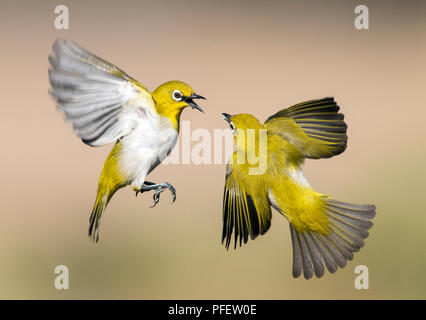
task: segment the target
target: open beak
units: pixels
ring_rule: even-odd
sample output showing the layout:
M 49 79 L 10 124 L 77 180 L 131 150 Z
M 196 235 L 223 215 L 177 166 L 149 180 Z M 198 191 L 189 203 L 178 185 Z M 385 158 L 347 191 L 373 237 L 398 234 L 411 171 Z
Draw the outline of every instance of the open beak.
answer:
M 185 100 L 188 104 L 190 106 L 194 109 L 200 110 L 199 111 L 204 113 L 204 112 L 200 106 L 192 100 L 197 99 L 201 99 L 206 100 L 206 98 L 202 96 L 195 94 L 191 94 L 191 96 L 185 98 Z
M 225 121 L 228 121 L 226 122 L 230 123 L 230 119 L 231 115 L 226 113 L 222 113 L 222 115 Z
M 235 134 L 235 128 L 236 130 L 235 126 L 231 120 L 231 115 L 226 113 L 222 113 L 222 115 L 225 121 L 227 121 L 231 129 L 233 134 Z

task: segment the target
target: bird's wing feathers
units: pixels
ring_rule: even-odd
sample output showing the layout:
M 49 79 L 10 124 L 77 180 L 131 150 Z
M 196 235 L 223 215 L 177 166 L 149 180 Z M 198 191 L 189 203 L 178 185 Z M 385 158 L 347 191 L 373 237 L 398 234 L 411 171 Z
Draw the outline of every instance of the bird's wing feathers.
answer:
M 112 142 L 129 133 L 138 119 L 145 113 L 139 111 L 140 107 L 153 110 L 154 103 L 150 94 L 145 87 L 112 64 L 92 54 L 73 43 L 65 40 L 56 40 L 53 46 L 54 56 L 49 57 L 50 64 L 49 77 L 51 88 L 50 94 L 56 99 L 58 108 L 64 112 L 66 117 L 72 124 L 75 133 L 85 143 L 91 146 L 99 146 Z
M 229 248 L 233 231 L 234 233 L 234 248 L 236 247 L 238 240 L 241 247 L 242 242 L 247 243 L 250 234 L 251 239 L 255 239 L 259 234 L 263 235 L 269 228 L 271 223 L 271 211 L 269 203 L 267 199 L 266 192 L 262 196 L 261 192 L 252 195 L 246 190 L 245 186 L 236 182 L 233 171 L 232 165 L 228 163 L 227 168 L 223 202 L 223 225 L 222 242 L 225 242 L 225 246 Z
M 264 124 L 270 134 L 278 134 L 292 144 L 302 153 L 304 157 L 313 159 L 328 158 L 340 154 L 346 149 L 347 143 L 347 126 L 344 120 L 344 115 L 338 112 L 340 108 L 336 103 L 333 98 L 325 98 L 323 99 L 307 101 L 282 110 L 273 115 L 266 120 Z

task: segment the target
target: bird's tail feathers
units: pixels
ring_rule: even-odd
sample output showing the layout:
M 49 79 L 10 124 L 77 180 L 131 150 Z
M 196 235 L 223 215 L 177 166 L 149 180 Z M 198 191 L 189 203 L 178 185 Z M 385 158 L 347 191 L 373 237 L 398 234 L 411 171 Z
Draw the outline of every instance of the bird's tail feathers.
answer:
M 334 273 L 338 267 L 344 268 L 348 260 L 353 260 L 353 253 L 359 251 L 364 245 L 363 239 L 367 238 L 369 234 L 368 230 L 374 225 L 370 220 L 374 218 L 376 209 L 374 205 L 358 205 L 350 204 L 327 198 L 325 200 L 326 212 L 329 222 L 329 233 L 324 234 L 307 230 L 307 231 L 298 232 L 290 223 L 290 230 L 293 246 L 293 276 L 296 278 L 300 276 L 303 270 L 304 277 L 307 279 L 311 278 L 314 273 L 319 279 L 324 273 L 324 263 L 330 273 Z
M 99 236 L 100 221 L 102 214 L 114 193 L 119 189 L 128 184 L 127 176 L 123 175 L 120 169 L 119 162 L 120 156 L 122 152 L 121 143 L 117 142 L 107 158 L 99 178 L 97 196 L 90 218 L 90 222 L 88 234 L 92 241 L 98 242 Z
M 110 198 L 110 194 L 108 192 L 104 193 L 98 192 L 96 200 L 90 217 L 90 221 L 88 235 L 93 242 L 98 242 L 99 238 L 100 222 L 102 214 L 108 203 Z

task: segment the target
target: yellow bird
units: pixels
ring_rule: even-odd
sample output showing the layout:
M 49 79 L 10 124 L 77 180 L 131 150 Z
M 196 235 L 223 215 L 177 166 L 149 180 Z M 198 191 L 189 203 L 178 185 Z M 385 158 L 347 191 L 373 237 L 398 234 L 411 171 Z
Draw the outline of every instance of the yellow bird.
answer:
M 88 52 L 72 42 L 59 39 L 53 45 L 54 55 L 49 56 L 50 65 L 49 76 L 51 87 L 50 93 L 57 102 L 57 107 L 64 113 L 67 120 L 72 123 L 75 134 L 86 144 L 93 147 L 115 142 L 115 144 L 104 164 L 99 180 L 96 200 L 90 217 L 89 236 L 94 241 L 98 241 L 101 215 L 115 191 L 130 184 L 136 193 L 154 190 L 154 206 L 158 203 L 160 194 L 166 189 L 170 190 L 175 201 L 175 189 L 167 182 L 157 184 L 145 180 L 147 175 L 162 162 L 174 147 L 178 138 L 180 115 L 184 108 L 188 106 L 203 111 L 193 99 L 206 99 L 196 94 L 190 86 L 180 81 L 170 81 L 161 85 L 151 93 L 140 83 L 112 64 Z
M 332 274 L 339 267 L 343 267 L 364 244 L 363 240 L 369 235 L 367 230 L 371 228 L 376 209 L 374 205 L 358 205 L 341 202 L 313 190 L 302 172 L 301 166 L 305 158 L 312 159 L 329 158 L 344 152 L 347 144 L 347 126 L 337 104 L 332 97 L 301 103 L 280 111 L 268 118 L 263 125 L 256 118 L 249 114 L 228 115 L 224 113 L 223 117 L 229 123 L 236 141 L 236 150 L 227 166 L 223 205 L 223 226 L 222 241 L 228 249 L 234 232 L 234 249 L 238 244 L 247 243 L 249 237 L 253 239 L 267 232 L 271 223 L 271 206 L 288 219 L 293 246 L 293 265 L 292 274 L 296 279 L 302 272 L 307 280 L 315 274 L 319 278 L 324 274 L 324 264 Z M 259 163 L 249 162 L 249 158 L 258 159 Z M 264 165 L 258 165 L 263 161 Z

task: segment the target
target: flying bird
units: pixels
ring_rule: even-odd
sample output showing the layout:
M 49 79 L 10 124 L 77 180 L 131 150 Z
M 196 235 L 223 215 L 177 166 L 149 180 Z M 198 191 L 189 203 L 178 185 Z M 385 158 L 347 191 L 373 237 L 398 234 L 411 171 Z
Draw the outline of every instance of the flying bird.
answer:
M 227 166 L 223 202 L 223 226 L 222 241 L 228 249 L 234 236 L 234 247 L 266 233 L 270 227 L 272 217 L 271 206 L 289 221 L 290 231 L 293 247 L 293 263 L 292 274 L 296 278 L 303 274 L 306 279 L 323 276 L 325 270 L 324 266 L 333 274 L 339 267 L 344 268 L 348 260 L 353 259 L 353 253 L 359 251 L 368 235 L 376 209 L 374 205 L 361 205 L 345 203 L 314 191 L 300 168 L 305 159 L 317 159 L 333 157 L 343 152 L 347 145 L 347 126 L 339 107 L 332 97 L 316 100 L 307 101 L 282 110 L 269 117 L 263 124 L 251 114 L 230 115 L 223 112 L 224 119 L 228 122 L 236 141 L 236 149 Z M 259 164 L 247 162 L 250 154 L 265 162 L 263 173 L 249 172 Z M 252 141 L 248 139 L 250 131 L 254 132 Z M 265 147 L 262 153 L 262 136 Z
M 136 193 L 154 190 L 154 206 L 158 203 L 161 192 L 169 188 L 175 201 L 176 196 L 174 187 L 167 182 L 157 183 L 146 181 L 146 176 L 159 165 L 174 147 L 178 139 L 180 116 L 184 108 L 189 106 L 203 112 L 202 108 L 193 100 L 205 98 L 195 93 L 191 86 L 181 81 L 168 81 L 151 92 L 142 84 L 114 65 L 100 58 L 69 41 L 58 39 L 53 43 L 53 55 L 49 56 L 50 66 L 49 70 L 50 94 L 56 101 L 58 109 L 64 113 L 65 117 L 71 124 L 76 135 L 86 144 L 92 147 L 115 143 L 105 162 L 99 179 L 96 200 L 91 214 L 88 234 L 93 241 L 98 242 L 101 216 L 111 198 L 118 189 L 130 185 Z

